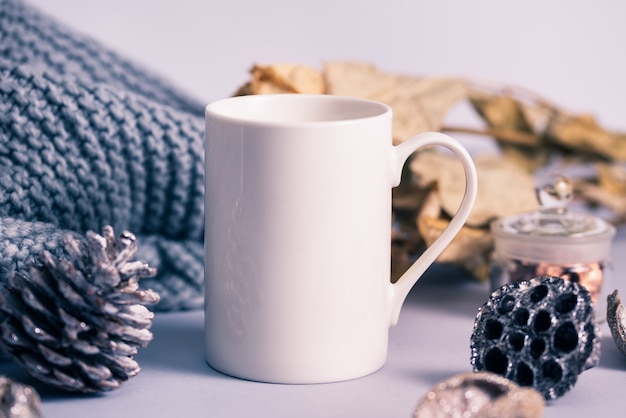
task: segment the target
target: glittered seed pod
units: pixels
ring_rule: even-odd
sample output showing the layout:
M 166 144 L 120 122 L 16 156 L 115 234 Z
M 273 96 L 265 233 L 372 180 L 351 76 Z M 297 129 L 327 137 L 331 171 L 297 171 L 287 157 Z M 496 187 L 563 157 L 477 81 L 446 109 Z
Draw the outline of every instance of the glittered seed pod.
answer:
M 507 377 L 522 386 L 533 386 L 547 399 L 556 399 L 572 388 L 581 372 L 596 365 L 599 361 L 600 347 L 599 330 L 595 320 L 589 293 L 582 285 L 556 277 L 544 276 L 529 280 L 505 285 L 492 293 L 488 301 L 479 309 L 471 338 L 471 363 L 475 371 L 488 371 Z
M 413 418 L 435 418 L 452 417 L 475 418 L 538 418 L 542 417 L 545 405 L 544 397 L 532 388 L 523 388 L 505 377 L 488 372 L 469 372 L 456 375 L 438 383 L 429 390 L 419 401 L 414 412 Z
M 626 356 L 626 315 L 624 309 L 618 290 L 614 290 L 607 298 L 607 320 L 611 334 L 616 345 L 616 346 L 622 354 Z
M 139 347 L 145 347 L 152 339 L 151 327 L 153 315 L 144 305 L 158 302 L 158 294 L 150 290 L 139 290 L 137 281 L 142 278 L 152 276 L 157 272 L 144 263 L 131 260 L 137 249 L 136 239 L 132 233 L 125 232 L 115 239 L 112 227 L 104 227 L 103 236 L 88 231 L 85 241 L 67 235 L 64 245 L 70 260 L 59 259 L 45 251 L 40 254 L 39 263 L 31 265 L 26 272 L 13 275 L 6 286 L 0 290 L 0 343 L 3 349 L 34 378 L 64 390 L 86 392 L 110 391 L 138 373 L 141 368 L 133 358 Z

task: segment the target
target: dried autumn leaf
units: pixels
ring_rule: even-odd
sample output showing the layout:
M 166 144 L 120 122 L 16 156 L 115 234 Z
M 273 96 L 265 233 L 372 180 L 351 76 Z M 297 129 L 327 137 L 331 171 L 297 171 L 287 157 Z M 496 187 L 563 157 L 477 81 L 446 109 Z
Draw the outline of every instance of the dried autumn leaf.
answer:
M 527 120 L 521 103 L 512 97 L 505 95 L 493 95 L 472 91 L 469 97 L 471 103 L 477 111 L 490 126 L 498 129 L 527 132 L 532 133 L 533 131 L 532 127 Z M 534 144 L 528 145 L 539 145 L 539 140 Z
M 548 126 L 546 134 L 549 139 L 554 142 L 569 149 L 585 154 L 598 155 L 613 160 L 626 161 L 626 133 L 614 132 L 606 130 L 600 126 L 592 115 L 567 115 L 561 113 L 552 118 Z
M 470 80 L 468 97 L 475 109 L 491 127 L 499 127 L 503 129 L 490 129 L 489 132 L 495 131 L 494 136 L 502 141 L 516 143 L 520 145 L 539 146 L 543 144 L 541 136 L 552 116 L 561 111 L 559 107 L 535 92 L 519 86 L 509 85 L 501 85 L 483 81 Z
M 614 212 L 621 218 L 626 218 L 626 194 L 621 193 L 617 193 L 593 182 L 587 181 L 578 181 L 575 185 L 576 190 L 582 198 L 591 203 L 600 205 Z
M 252 79 L 238 90 L 235 95 L 266 94 L 294 93 L 317 94 L 322 94 L 325 90 L 325 86 L 323 77 L 320 71 L 314 68 L 304 65 L 288 63 L 273 65 L 254 65 L 251 71 Z
M 626 196 L 626 166 L 622 164 L 616 164 L 600 163 L 596 165 L 598 181 L 600 186 L 609 193 Z
M 392 242 L 391 249 L 391 282 L 394 283 L 401 277 L 404 272 L 406 272 L 411 265 L 412 261 L 407 251 L 403 247 L 396 245 Z
M 441 130 L 443 121 L 450 109 L 466 95 L 465 85 L 462 81 L 445 78 L 427 78 L 415 79 L 399 78 L 398 83 L 397 94 L 389 98 L 381 98 L 381 100 L 391 106 L 394 111 L 394 134 L 395 142 L 401 142 L 421 132 Z
M 441 77 L 426 77 L 422 78 L 388 74 L 367 63 L 357 62 L 327 62 L 324 66 L 324 72 L 328 94 L 354 96 L 382 102 L 390 106 L 393 110 L 393 130 L 394 142 L 401 142 L 416 134 L 429 131 L 440 131 L 443 120 L 451 108 L 467 95 L 467 87 L 464 81 L 456 79 Z
M 540 136 L 536 135 L 533 129 L 533 124 L 527 119 L 527 115 L 534 115 L 535 111 L 527 110 L 522 102 L 508 95 L 493 95 L 480 92 L 472 91 L 469 97 L 471 103 L 477 112 L 495 133 L 496 139 L 500 140 L 499 144 L 505 156 L 529 171 L 533 171 L 547 163 L 550 155 L 549 149 L 543 146 Z M 498 136 L 498 132 L 509 137 L 519 134 L 526 134 L 527 141 L 514 143 L 507 139 Z
M 488 229 L 473 228 L 465 225 L 438 257 L 437 261 L 445 263 L 453 263 L 473 272 L 474 277 L 483 279 L 487 278 L 488 268 L 488 254 L 493 246 L 493 239 Z M 421 237 L 429 247 L 449 224 L 449 218 L 442 215 L 441 204 L 437 191 L 433 190 L 426 198 L 416 220 L 417 227 Z
M 490 250 L 493 244 L 493 239 L 488 230 L 464 226 L 450 244 L 441 254 L 437 260 L 441 262 L 457 262 L 472 259 L 477 254 Z M 418 220 L 418 228 L 427 245 L 431 244 L 449 224 L 448 219 L 436 218 L 432 218 L 425 216 L 420 216 Z
M 522 102 L 521 109 L 527 124 L 536 136 L 540 136 L 546 129 L 553 115 L 559 112 L 559 109 L 541 100 L 540 103 L 533 103 L 531 104 Z M 542 140 L 538 144 L 544 144 Z
M 425 247 L 417 229 L 415 228 L 399 231 L 392 231 L 391 250 L 391 281 L 394 282 L 408 269 L 413 262 L 416 255 L 422 253 Z
M 483 156 L 474 159 L 478 180 L 478 189 L 476 201 L 473 209 L 466 222 L 467 225 L 477 227 L 485 226 L 493 219 L 503 217 L 522 212 L 537 209 L 537 204 L 535 194 L 535 183 L 532 176 L 518 166 L 510 163 L 507 159 L 496 156 Z M 450 155 L 437 152 L 423 152 L 417 154 L 410 164 L 411 169 L 415 175 L 419 185 L 423 185 L 436 182 L 442 208 L 450 217 L 456 212 L 465 193 L 465 179 L 464 172 L 460 163 L 457 159 Z
M 379 71 L 376 67 L 368 63 L 352 61 L 340 62 L 328 62 L 324 63 L 323 69 L 326 85 L 326 93 L 338 95 L 359 97 L 373 100 L 394 90 L 396 86 L 396 82 L 395 77 Z
M 418 216 L 418 222 L 420 218 L 434 219 L 438 219 L 443 216 L 442 209 L 441 199 L 439 194 L 435 188 L 432 188 L 425 198 L 419 211 Z M 427 243 L 432 243 L 432 241 L 427 238 L 424 233 L 422 235 Z M 418 224 L 419 227 L 419 221 Z
M 419 210 L 426 196 L 429 192 L 429 189 L 425 187 L 421 187 L 413 182 L 407 179 L 407 181 L 403 181 L 400 185 L 392 190 L 392 203 L 394 209 L 405 211 L 415 211 Z

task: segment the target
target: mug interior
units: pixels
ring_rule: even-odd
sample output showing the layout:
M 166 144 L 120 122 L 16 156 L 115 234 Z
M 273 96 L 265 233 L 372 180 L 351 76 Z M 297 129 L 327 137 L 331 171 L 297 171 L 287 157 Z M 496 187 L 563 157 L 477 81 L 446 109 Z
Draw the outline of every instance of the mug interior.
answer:
M 370 118 L 382 115 L 390 111 L 389 107 L 385 104 L 369 100 L 350 97 L 327 95 L 280 94 L 270 94 L 234 97 L 222 100 L 209 104 L 206 109 L 206 113 L 234 119 L 267 123 L 309 123 L 332 122 Z

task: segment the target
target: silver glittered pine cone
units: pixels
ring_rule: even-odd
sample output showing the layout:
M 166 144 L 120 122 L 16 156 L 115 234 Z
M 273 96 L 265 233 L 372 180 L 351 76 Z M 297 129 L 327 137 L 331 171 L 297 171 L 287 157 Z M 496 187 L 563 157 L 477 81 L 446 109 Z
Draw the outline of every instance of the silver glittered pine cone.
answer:
M 140 290 L 137 282 L 142 278 L 155 276 L 156 270 L 143 262 L 131 260 L 137 249 L 136 237 L 131 233 L 125 231 L 116 239 L 112 227 L 106 226 L 102 236 L 89 231 L 84 241 L 67 235 L 64 244 L 69 260 L 60 259 L 45 251 L 40 254 L 39 262 L 31 264 L 26 273 L 15 273 L 4 288 L 0 289 L 0 346 L 34 378 L 61 389 L 82 392 L 100 392 L 114 389 L 140 371 L 139 365 L 133 358 L 139 347 L 146 347 L 153 337 L 150 329 L 154 315 L 146 306 L 158 302 L 159 295 L 151 290 Z

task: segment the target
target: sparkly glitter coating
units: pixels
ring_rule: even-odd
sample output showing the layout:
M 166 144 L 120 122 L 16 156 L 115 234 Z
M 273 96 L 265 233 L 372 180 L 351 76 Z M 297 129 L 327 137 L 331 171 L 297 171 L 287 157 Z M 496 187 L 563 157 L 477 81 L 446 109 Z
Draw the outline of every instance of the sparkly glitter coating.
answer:
M 140 368 L 134 357 L 140 347 L 146 347 L 154 335 L 149 331 L 154 315 L 145 305 L 155 304 L 160 296 L 152 290 L 138 290 L 138 280 L 156 275 L 155 269 L 140 261 L 132 261 L 137 249 L 136 238 L 131 232 L 124 232 L 115 238 L 112 227 L 106 226 L 101 235 L 88 231 L 85 240 L 79 240 L 68 234 L 64 244 L 70 260 L 60 259 L 45 251 L 40 254 L 39 264 L 30 266 L 27 274 L 14 274 L 7 285 L 0 289 L 0 345 L 6 353 L 36 379 L 63 390 L 85 392 L 97 392 L 115 389 L 139 372 Z
M 12 380 L 4 376 L 0 376 L 0 417 L 7 418 L 39 418 L 43 417 L 40 396 L 36 390 L 32 387 Z
M 623 305 L 618 290 L 616 290 L 607 297 L 607 321 L 615 344 L 622 354 L 626 356 L 626 313 L 624 310 Z
M 599 361 L 600 347 L 599 330 L 595 320 L 589 292 L 579 284 L 556 277 L 543 276 L 529 280 L 505 285 L 493 292 L 488 301 L 479 309 L 471 339 L 471 363 L 475 371 L 489 371 L 506 377 L 523 386 L 533 386 L 547 399 L 556 399 L 572 388 L 581 372 L 596 365 Z
M 497 262 L 505 268 L 500 268 L 496 274 L 495 268 L 492 267 L 492 289 L 496 289 L 505 284 L 526 280 L 541 276 L 556 276 L 582 285 L 590 294 L 592 300 L 595 304 L 600 298 L 604 279 L 605 262 L 562 264 L 543 262 L 534 262 L 500 256 Z
M 531 388 L 523 388 L 506 378 L 490 372 L 476 372 L 460 374 L 438 383 L 425 394 L 419 402 L 414 413 L 414 418 L 433 418 L 438 417 L 457 418 L 484 418 L 488 417 L 509 418 L 540 418 L 543 414 L 545 402 L 542 396 L 535 390 Z

